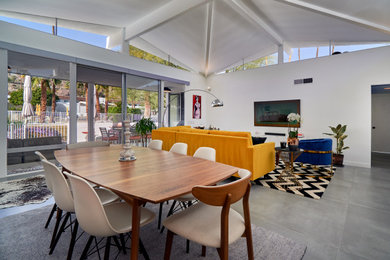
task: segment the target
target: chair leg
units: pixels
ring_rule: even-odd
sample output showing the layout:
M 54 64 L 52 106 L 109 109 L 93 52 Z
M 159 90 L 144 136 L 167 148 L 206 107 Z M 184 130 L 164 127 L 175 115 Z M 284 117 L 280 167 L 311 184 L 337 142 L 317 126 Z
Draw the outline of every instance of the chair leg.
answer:
M 159 208 L 158 224 L 158 229 L 162 228 L 161 227 L 161 221 L 163 206 L 163 202 L 161 202 Z
M 104 256 L 104 260 L 109 260 L 110 249 L 111 241 L 111 237 L 107 237 L 106 241 L 105 252 Z
M 90 236 L 84 249 L 80 258 L 81 259 L 86 259 L 87 257 L 88 251 L 92 242 L 94 238 L 94 236 Z
M 48 228 L 48 226 L 53 216 L 55 211 L 56 211 L 57 207 L 56 203 L 54 203 L 53 207 L 50 213 L 46 223 L 45 226 L 45 228 Z
M 174 233 L 169 230 L 168 230 L 167 234 L 166 245 L 165 249 L 164 260 L 169 260 L 170 258 L 171 250 L 172 246 L 173 238 Z
M 175 200 L 174 200 L 170 209 L 167 215 L 167 217 L 171 216 L 173 213 L 173 211 L 175 207 L 177 201 Z M 164 225 L 161 229 L 160 233 L 164 233 L 163 232 L 165 228 Z
M 248 256 L 248 260 L 253 260 L 254 258 L 253 246 L 252 233 L 250 228 L 248 229 L 247 229 L 245 233 L 247 245 Z
M 120 253 L 121 249 L 122 251 L 123 249 L 120 243 L 119 242 L 119 241 L 116 236 L 114 236 L 112 237 L 116 246 L 118 247 Z
M 149 256 L 145 248 L 143 243 L 142 243 L 141 239 L 139 239 L 139 243 L 141 252 L 145 260 L 150 260 Z
M 222 249 L 224 248 L 217 248 L 218 253 L 221 260 L 228 260 L 228 251 L 227 249 L 229 248 Z
M 50 247 L 49 248 L 51 249 L 53 247 L 56 235 L 57 235 L 58 229 L 62 216 L 63 211 L 61 209 L 57 208 L 57 213 L 55 226 L 53 231 L 52 238 L 50 243 Z
M 73 251 L 76 240 L 78 228 L 79 224 L 76 218 L 74 225 L 71 239 L 71 241 L 69 246 L 67 260 L 71 260 L 72 258 Z
M 201 256 L 204 257 L 206 256 L 206 246 L 203 246 L 202 244 L 202 251 Z
M 125 242 L 123 234 L 118 235 L 120 236 L 120 239 L 122 246 L 123 253 L 126 255 L 126 249 Z
M 50 250 L 49 254 L 50 256 L 53 252 L 61 236 L 64 231 L 66 224 L 69 218 L 71 213 L 67 212 L 60 228 L 57 234 L 54 242 L 53 245 Z
M 188 255 L 190 248 L 190 242 L 187 238 L 186 243 L 186 252 Z

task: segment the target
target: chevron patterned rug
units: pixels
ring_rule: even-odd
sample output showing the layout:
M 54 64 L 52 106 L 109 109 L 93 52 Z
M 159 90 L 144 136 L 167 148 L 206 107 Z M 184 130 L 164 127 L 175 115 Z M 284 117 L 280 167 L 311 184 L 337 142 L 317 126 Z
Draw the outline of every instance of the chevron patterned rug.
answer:
M 279 165 L 275 167 L 275 170 L 256 180 L 255 179 L 255 183 L 262 186 L 286 192 L 291 193 L 310 198 L 315 199 L 320 199 L 325 191 L 330 182 L 333 175 L 329 171 L 331 166 L 321 166 L 315 167 L 310 164 L 303 164 L 301 168 L 301 163 L 294 163 L 294 172 L 297 179 L 299 185 L 291 180 L 291 178 L 284 178 L 284 181 L 277 180 L 280 174 L 285 168 L 284 162 L 279 162 Z M 335 172 L 335 168 L 333 166 L 333 173 Z

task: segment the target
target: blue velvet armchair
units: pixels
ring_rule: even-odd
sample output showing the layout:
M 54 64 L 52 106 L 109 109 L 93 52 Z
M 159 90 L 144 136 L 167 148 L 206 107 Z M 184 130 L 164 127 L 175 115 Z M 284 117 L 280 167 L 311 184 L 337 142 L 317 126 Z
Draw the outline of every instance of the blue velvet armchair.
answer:
M 296 159 L 296 162 L 307 163 L 315 165 L 331 165 L 332 168 L 332 139 L 326 138 L 316 139 L 299 140 L 299 148 L 305 151 Z

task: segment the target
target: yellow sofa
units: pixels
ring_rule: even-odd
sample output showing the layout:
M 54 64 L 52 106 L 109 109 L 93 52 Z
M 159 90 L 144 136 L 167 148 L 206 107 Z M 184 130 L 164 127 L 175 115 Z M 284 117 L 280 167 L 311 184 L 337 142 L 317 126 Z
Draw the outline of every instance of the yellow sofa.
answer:
M 272 142 L 255 145 L 252 144 L 251 134 L 248 132 L 242 132 L 211 130 L 194 129 L 189 126 L 180 126 L 176 127 L 163 127 L 152 131 L 152 139 L 158 139 L 163 141 L 163 150 L 169 150 L 175 142 L 181 142 L 189 144 L 187 154 L 192 156 L 199 147 L 211 147 L 216 149 L 216 161 L 226 164 L 246 169 L 252 172 L 252 181 L 274 170 L 275 166 L 275 144 Z

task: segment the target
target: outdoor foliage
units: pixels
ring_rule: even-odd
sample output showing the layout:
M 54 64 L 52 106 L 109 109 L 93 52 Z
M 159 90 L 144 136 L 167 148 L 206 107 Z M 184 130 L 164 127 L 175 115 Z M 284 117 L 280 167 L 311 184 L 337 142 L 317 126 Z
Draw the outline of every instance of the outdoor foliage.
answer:
M 276 57 L 272 55 L 269 56 L 263 57 L 262 57 L 252 61 L 246 63 L 235 67 L 230 69 L 225 70 L 225 73 L 228 73 L 236 71 L 240 71 L 244 70 L 257 68 L 274 64 L 276 64 Z
M 114 104 L 117 104 L 113 107 L 108 107 L 108 113 L 121 113 L 122 109 L 122 102 L 118 102 Z
M 129 108 L 128 111 L 128 113 L 135 114 L 142 114 L 142 112 L 140 108 Z
M 140 134 L 143 146 L 145 146 L 147 142 L 147 134 L 151 133 L 152 130 L 157 128 L 154 122 L 149 118 L 143 118 L 139 121 L 138 121 L 135 127 L 136 132 Z
M 135 57 L 150 61 L 161 64 L 176 68 L 188 71 L 188 70 L 180 66 L 176 65 L 171 62 L 154 55 L 145 51 L 134 46 L 130 45 L 129 47 L 129 51 L 130 55 Z
M 23 93 L 24 89 L 22 87 L 20 90 L 14 91 L 10 93 L 9 103 L 15 106 L 22 106 L 24 101 L 23 100 Z M 32 90 L 32 98 L 31 103 L 35 109 L 36 104 L 40 104 L 41 100 L 41 88 L 39 87 L 37 87 Z M 50 106 L 52 101 L 52 95 L 51 91 L 48 91 L 47 96 L 47 105 Z M 59 100 L 58 96 L 56 96 L 56 100 Z

